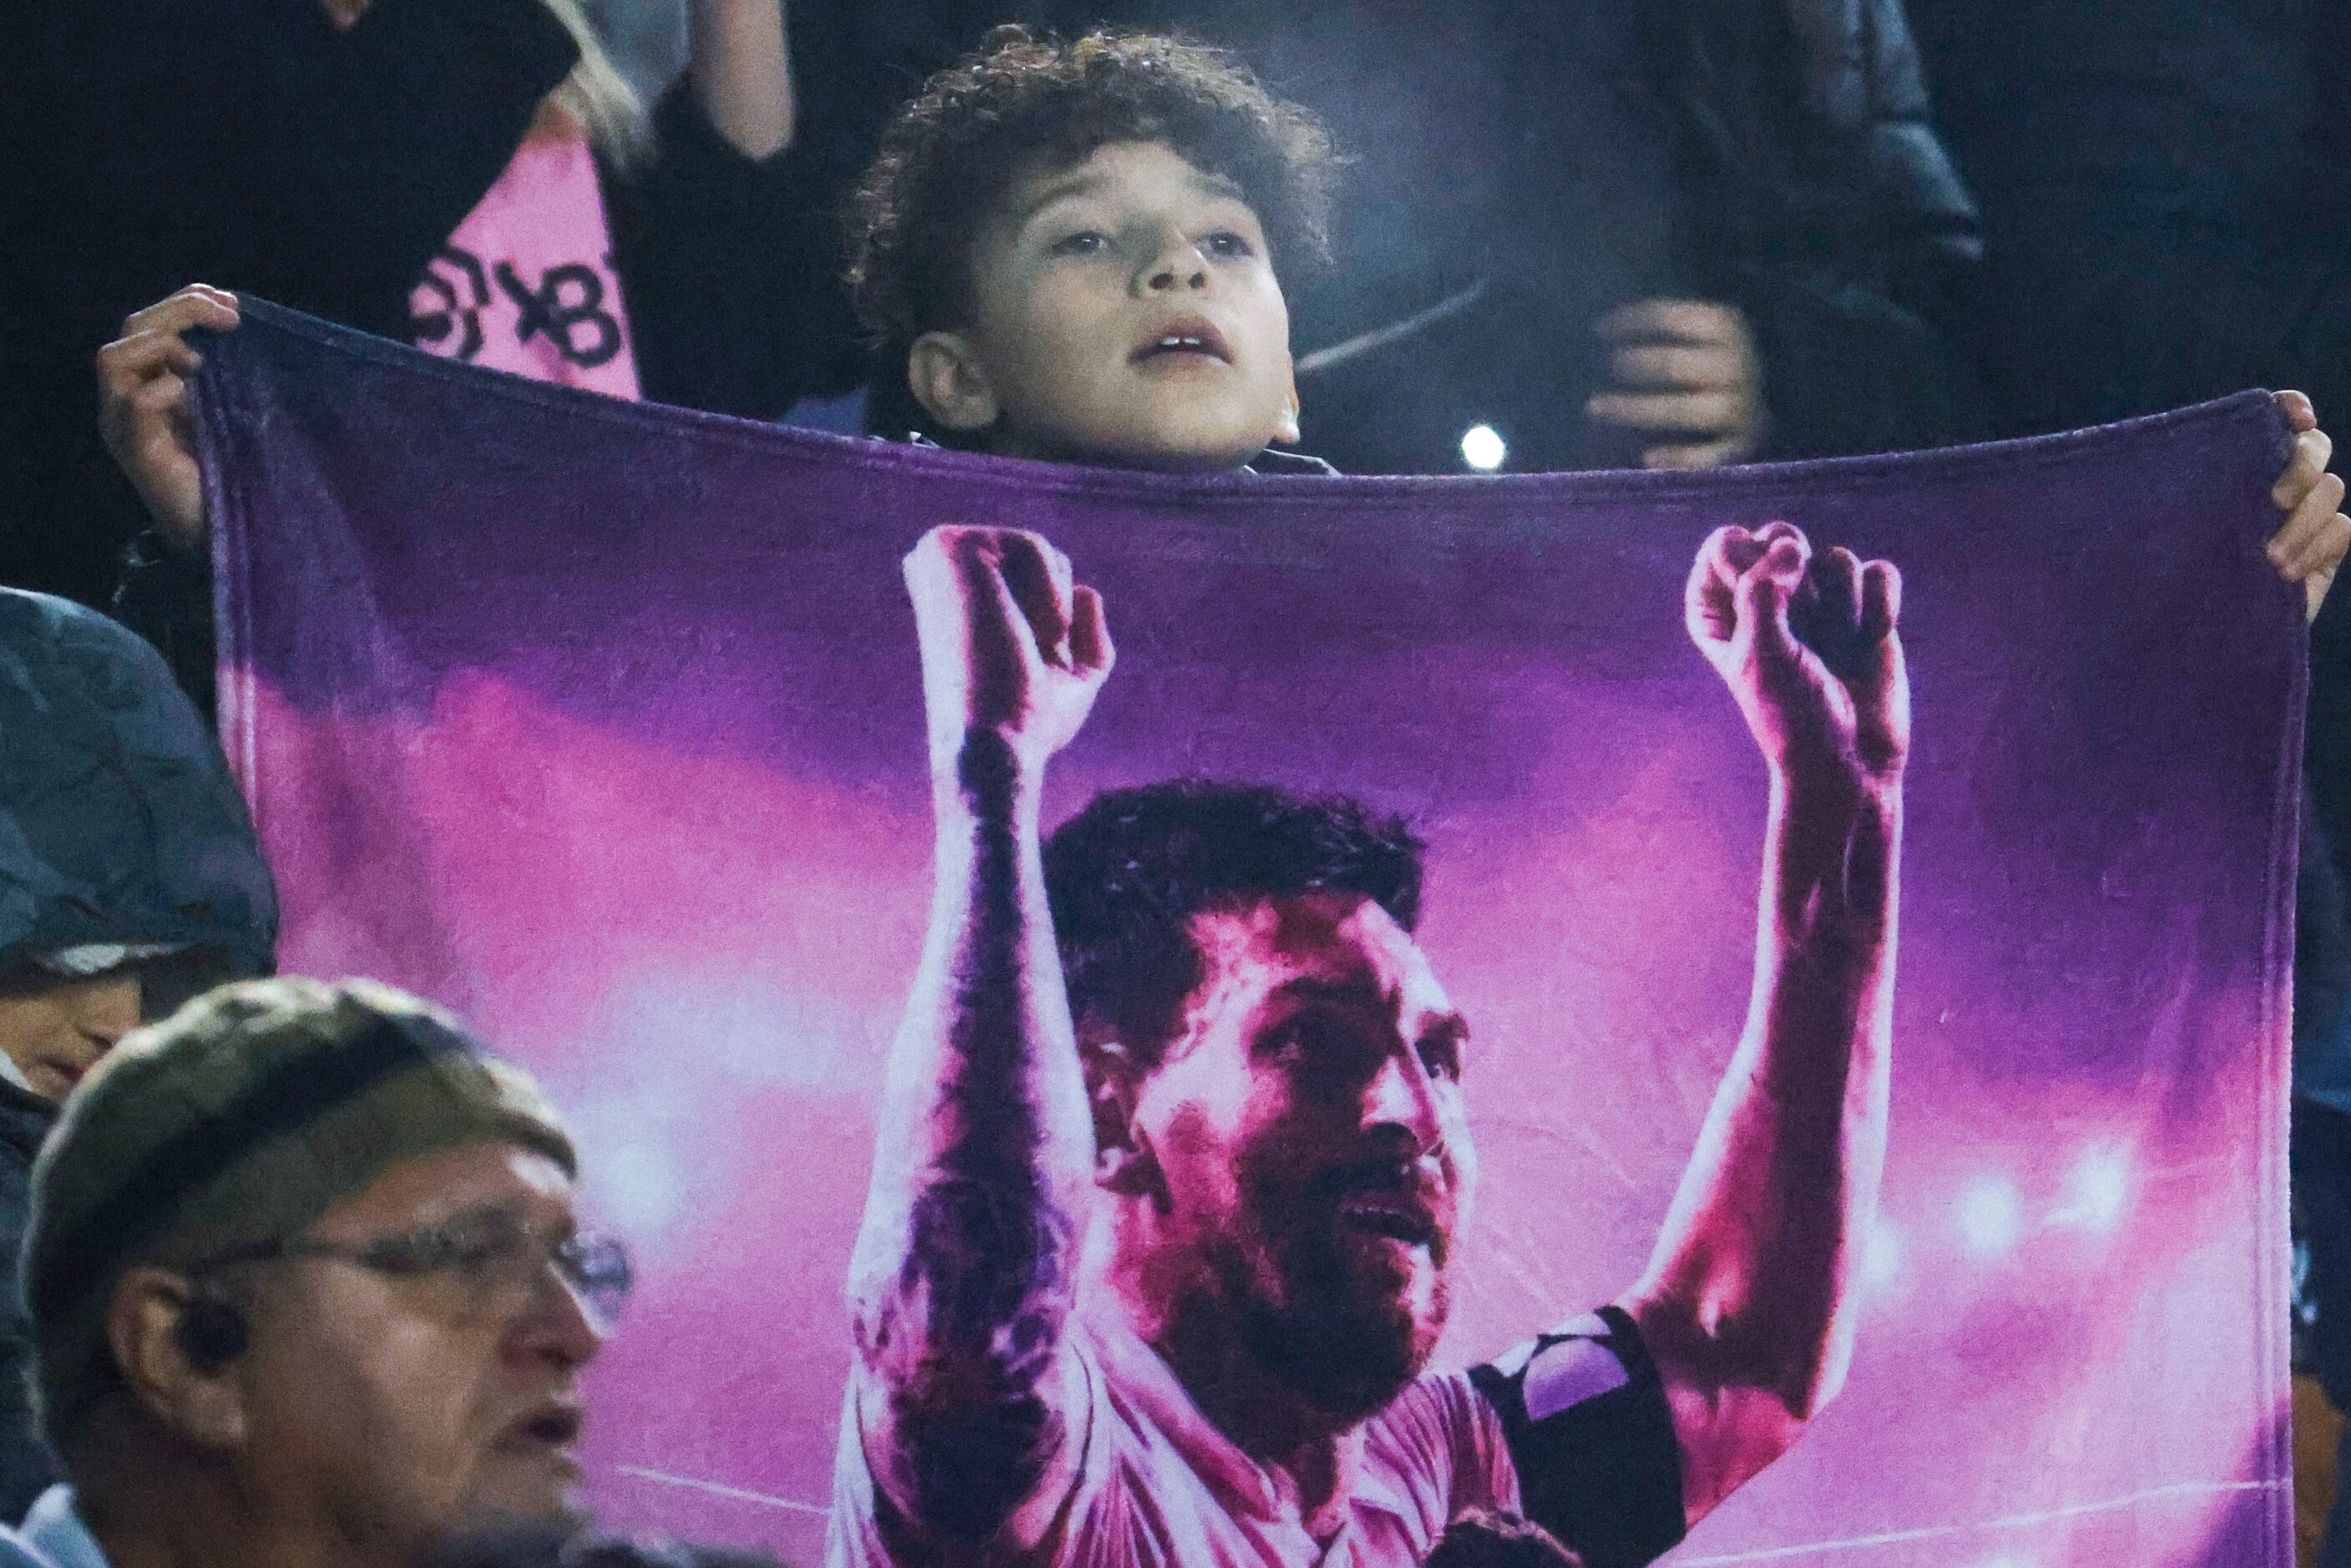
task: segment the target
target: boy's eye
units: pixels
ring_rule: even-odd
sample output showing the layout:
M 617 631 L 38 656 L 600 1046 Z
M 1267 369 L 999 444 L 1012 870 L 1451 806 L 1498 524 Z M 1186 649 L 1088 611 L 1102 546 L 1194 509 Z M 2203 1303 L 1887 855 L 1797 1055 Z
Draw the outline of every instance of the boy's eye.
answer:
M 1058 256 L 1090 256 L 1099 254 L 1109 247 L 1108 236 L 1098 231 L 1081 231 L 1061 237 L 1051 246 L 1051 254 Z
M 1245 257 L 1254 255 L 1254 247 L 1246 236 L 1235 231 L 1224 230 L 1207 235 L 1201 244 L 1205 253 L 1216 259 Z

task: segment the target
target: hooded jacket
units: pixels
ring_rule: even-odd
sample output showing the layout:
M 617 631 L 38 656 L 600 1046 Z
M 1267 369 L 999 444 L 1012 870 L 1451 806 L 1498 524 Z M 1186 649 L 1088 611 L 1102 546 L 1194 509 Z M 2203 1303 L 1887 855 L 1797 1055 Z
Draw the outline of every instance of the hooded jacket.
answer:
M 14 969 L 37 954 L 91 944 L 164 945 L 214 949 L 241 975 L 269 972 L 277 927 L 277 894 L 246 808 L 216 744 L 154 650 L 125 628 L 81 606 L 44 595 L 0 590 L 0 971 Z
M 216 745 L 156 652 L 126 629 L 78 604 L 39 594 L 0 589 L 0 977 L 14 985 L 38 975 L 34 958 L 89 946 L 187 948 L 214 957 L 204 968 L 216 977 L 269 973 L 278 922 L 276 890 L 246 811 Z M 28 1382 L 29 1340 L 16 1289 L 16 1247 L 24 1228 L 31 1162 L 57 1112 L 38 1095 L 0 1081 L 0 1518 L 14 1522 L 55 1474 L 33 1423 Z

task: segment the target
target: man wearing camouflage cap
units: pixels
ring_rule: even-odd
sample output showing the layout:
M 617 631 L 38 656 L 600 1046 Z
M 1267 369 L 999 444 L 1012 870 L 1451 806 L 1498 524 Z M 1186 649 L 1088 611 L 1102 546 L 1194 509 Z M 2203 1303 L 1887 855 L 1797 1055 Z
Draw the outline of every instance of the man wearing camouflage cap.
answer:
M 528 1080 L 488 1056 L 449 1018 L 383 987 L 281 979 L 226 986 L 123 1041 L 77 1088 L 37 1165 L 24 1264 L 42 1419 L 73 1483 L 42 1495 L 19 1532 L 0 1532 L 0 1568 L 184 1568 L 226 1563 L 313 1568 L 402 1568 L 464 1531 L 491 1525 L 569 1518 L 580 1414 L 576 1385 L 630 1280 L 624 1253 L 574 1230 L 575 1151 Z

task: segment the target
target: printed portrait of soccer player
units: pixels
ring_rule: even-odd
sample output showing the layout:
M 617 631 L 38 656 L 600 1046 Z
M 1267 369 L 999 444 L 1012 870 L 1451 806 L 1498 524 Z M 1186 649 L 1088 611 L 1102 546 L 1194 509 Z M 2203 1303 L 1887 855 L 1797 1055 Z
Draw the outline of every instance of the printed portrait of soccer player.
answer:
M 829 1556 L 835 1564 L 1419 1565 L 1466 1516 L 1525 1520 L 1591 1568 L 1646 1563 L 1788 1448 L 1841 1385 L 1853 1350 L 1855 1258 L 1874 1218 L 1885 1151 L 1902 792 L 1910 721 L 1896 570 L 1775 525 L 1719 530 L 1700 548 L 1686 591 L 1688 633 L 1728 686 L 1767 765 L 1770 789 L 1752 1007 L 1645 1274 L 1614 1301 L 1464 1373 L 1429 1372 L 1477 1175 L 1469 1096 L 1515 1097 L 1510 1040 L 1476 1039 L 1416 939 L 1422 846 L 1406 825 L 1348 800 L 1198 780 L 1109 791 L 1044 840 L 1040 792 L 1050 759 L 1077 736 L 1114 662 L 1102 599 L 1037 536 L 987 528 L 935 529 L 909 556 L 935 789 L 937 878 L 926 946 L 889 1071 L 872 1186 L 849 1281 L 856 1353 L 841 1437 Z

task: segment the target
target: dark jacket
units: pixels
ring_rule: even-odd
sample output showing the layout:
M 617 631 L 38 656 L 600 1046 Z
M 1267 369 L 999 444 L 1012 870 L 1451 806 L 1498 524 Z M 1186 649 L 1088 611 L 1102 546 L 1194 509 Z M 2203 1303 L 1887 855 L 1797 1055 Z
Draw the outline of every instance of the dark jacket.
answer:
M 2337 0 L 1911 0 L 1951 142 L 1983 198 L 1990 236 L 1986 352 L 2009 430 L 2023 433 L 2085 425 L 2205 400 L 2252 385 L 2294 386 L 2312 392 L 2324 422 L 2340 423 L 2351 403 L 2351 7 Z
M 170 967 L 169 986 L 270 971 L 277 926 L 277 893 L 246 811 L 218 748 L 154 651 L 130 632 L 81 606 L 42 595 L 0 590 L 0 981 L 22 985 L 30 957 L 89 944 L 175 946 L 196 950 Z M 16 1263 L 32 1157 L 53 1116 L 45 1101 L 0 1081 L 0 1517 L 13 1523 L 50 1477 L 49 1461 L 33 1427 L 26 1376 L 28 1334 L 16 1296 Z M 152 973 L 143 1000 L 153 1009 L 173 1001 Z
M 1607 370 L 1593 324 L 1614 306 L 1655 295 L 1709 298 L 1740 306 L 1757 332 L 1775 425 L 1762 456 L 1792 457 L 1938 444 L 1980 433 L 1974 378 L 1953 350 L 1979 254 L 1971 199 L 1937 139 L 1900 1 L 1584 0 L 1559 6 L 1479 0 L 1437 8 L 1395 0 L 1311 0 L 1302 7 L 1268 8 L 1236 0 L 1129 0 L 1116 19 L 1186 26 L 1238 47 L 1276 88 L 1325 115 L 1352 159 L 1340 199 L 1338 262 L 1326 280 L 1305 284 L 1289 268 L 1307 444 L 1350 472 L 1458 470 L 1460 434 L 1483 422 L 1505 434 L 1513 469 L 1571 468 L 1637 462 L 1637 443 L 1584 421 L 1580 409 Z
M 2293 990 L 2293 1088 L 2296 1098 L 2317 1101 L 2351 1116 L 2351 903 L 2347 903 L 2341 862 L 2312 814 L 2305 787 L 2297 876 Z
M 29 1325 L 19 1300 L 18 1243 L 28 1218 L 31 1166 L 42 1141 L 57 1118 L 57 1110 L 45 1100 L 11 1083 L 0 1081 L 0 1240 L 6 1244 L 0 1256 L 0 1520 L 14 1525 L 43 1490 L 61 1479 L 54 1457 L 39 1439 L 32 1403 L 33 1343 Z
M 256 294 L 381 336 L 409 337 L 409 295 L 434 255 L 512 158 L 540 102 L 575 64 L 573 39 L 538 0 L 378 0 L 347 34 L 329 24 L 317 0 L 88 0 L 0 8 L 0 581 L 42 587 L 104 605 L 123 545 L 142 517 L 99 442 L 92 357 L 129 313 L 193 280 Z M 754 416 L 778 416 L 803 392 L 852 385 L 861 367 L 830 276 L 836 249 L 835 193 L 845 177 L 812 139 L 761 163 L 736 154 L 682 89 L 657 107 L 655 154 L 640 172 L 603 179 L 616 268 L 623 282 L 641 382 L 648 398 Z
M 123 627 L 78 605 L 47 596 L 0 589 L 0 974 L 31 955 L 89 944 L 158 944 L 217 949 L 235 973 L 268 973 L 278 924 L 276 890 L 246 809 L 217 746 L 155 651 Z

